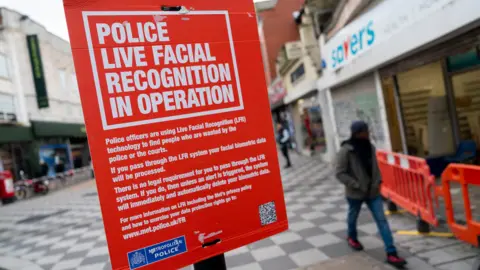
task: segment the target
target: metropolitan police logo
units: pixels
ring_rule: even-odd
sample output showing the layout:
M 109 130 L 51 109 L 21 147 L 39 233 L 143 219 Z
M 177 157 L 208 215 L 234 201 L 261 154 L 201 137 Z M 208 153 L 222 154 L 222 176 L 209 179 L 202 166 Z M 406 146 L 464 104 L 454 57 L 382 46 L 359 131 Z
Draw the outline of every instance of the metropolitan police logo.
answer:
M 130 254 L 129 259 L 130 265 L 131 263 L 132 268 L 146 264 L 146 256 L 142 253 L 138 251 L 131 254 Z

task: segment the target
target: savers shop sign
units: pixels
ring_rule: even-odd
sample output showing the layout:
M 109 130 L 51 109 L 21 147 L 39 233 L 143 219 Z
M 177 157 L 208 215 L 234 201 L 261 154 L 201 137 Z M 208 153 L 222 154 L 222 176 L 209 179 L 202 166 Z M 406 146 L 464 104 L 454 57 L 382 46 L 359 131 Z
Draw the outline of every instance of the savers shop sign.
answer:
M 149 0 L 123 1 L 104 0 L 98 1 L 64 0 L 66 15 L 85 120 L 110 255 L 113 269 L 177 269 L 262 239 L 286 230 L 288 226 L 275 142 L 271 121 L 268 97 L 264 75 L 254 5 L 251 0 L 231 1 L 183 1 L 186 8 L 181 11 L 160 11 L 158 4 Z M 162 4 L 176 5 L 172 0 Z
M 331 40 L 325 46 L 324 52 L 327 52 L 326 56 L 327 68 L 334 70 L 336 70 L 348 64 L 354 59 L 369 49 L 376 41 L 375 23 L 371 20 L 364 24 L 356 23 L 359 24 L 358 28 L 354 28 L 358 25 L 353 25 L 348 28 L 343 29 Z

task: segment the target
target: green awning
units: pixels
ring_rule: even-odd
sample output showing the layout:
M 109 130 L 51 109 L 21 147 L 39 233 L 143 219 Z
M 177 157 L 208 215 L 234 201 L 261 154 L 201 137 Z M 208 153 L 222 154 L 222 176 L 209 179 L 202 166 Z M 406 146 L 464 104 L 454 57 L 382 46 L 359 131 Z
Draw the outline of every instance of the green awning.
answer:
M 33 135 L 32 131 L 30 127 L 17 126 L 7 125 L 0 125 L 0 143 L 20 142 L 33 140 Z
M 34 136 L 38 138 L 43 137 L 74 137 L 85 138 L 86 136 L 85 125 L 83 124 L 64 123 L 54 122 L 50 122 L 32 121 L 32 127 Z

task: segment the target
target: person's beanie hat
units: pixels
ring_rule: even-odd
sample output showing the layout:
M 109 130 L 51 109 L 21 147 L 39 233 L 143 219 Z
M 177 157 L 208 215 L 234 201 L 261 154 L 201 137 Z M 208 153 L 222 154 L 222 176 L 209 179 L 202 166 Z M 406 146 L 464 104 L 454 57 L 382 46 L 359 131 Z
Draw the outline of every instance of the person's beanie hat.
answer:
M 368 132 L 368 125 L 366 122 L 362 121 L 354 121 L 351 125 L 351 134 L 352 136 L 359 133 L 364 132 Z

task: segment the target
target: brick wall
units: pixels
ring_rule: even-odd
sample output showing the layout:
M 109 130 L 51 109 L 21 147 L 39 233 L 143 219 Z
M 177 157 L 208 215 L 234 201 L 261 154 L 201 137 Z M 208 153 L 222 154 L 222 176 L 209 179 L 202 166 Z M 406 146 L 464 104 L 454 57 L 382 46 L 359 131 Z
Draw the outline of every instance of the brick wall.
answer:
M 261 12 L 260 15 L 263 21 L 263 28 L 268 58 L 268 62 L 271 79 L 272 81 L 276 76 L 276 70 L 275 66 L 278 53 L 285 42 L 299 40 L 299 32 L 292 13 L 300 10 L 304 0 L 278 0 L 277 5 L 273 9 Z

